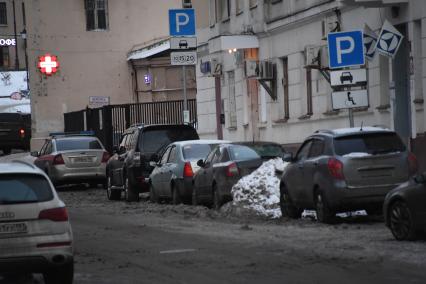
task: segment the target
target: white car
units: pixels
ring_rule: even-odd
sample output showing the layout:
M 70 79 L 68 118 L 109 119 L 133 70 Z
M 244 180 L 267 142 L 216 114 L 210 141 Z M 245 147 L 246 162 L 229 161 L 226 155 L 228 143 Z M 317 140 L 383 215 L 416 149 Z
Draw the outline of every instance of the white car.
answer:
M 0 163 L 0 275 L 12 273 L 43 273 L 45 283 L 73 283 L 73 241 L 72 230 L 68 219 L 68 215 L 65 205 L 59 198 L 51 182 L 45 173 L 32 164 L 18 161 L 8 163 Z

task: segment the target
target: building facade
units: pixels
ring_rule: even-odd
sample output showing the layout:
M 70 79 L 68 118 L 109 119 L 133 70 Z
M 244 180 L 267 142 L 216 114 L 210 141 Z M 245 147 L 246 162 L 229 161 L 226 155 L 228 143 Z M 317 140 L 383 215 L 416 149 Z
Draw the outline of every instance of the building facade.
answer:
M 396 130 L 407 144 L 412 146 L 422 139 L 426 125 L 426 114 L 423 110 L 426 82 L 425 62 L 426 58 L 426 2 L 421 0 L 380 1 L 346 0 L 320 0 L 310 1 L 288 0 L 264 1 L 210 0 L 210 26 L 199 31 L 199 42 L 204 42 L 198 48 L 200 68 L 197 68 L 197 95 L 199 126 L 204 132 L 200 133 L 202 137 L 213 137 L 222 136 L 226 139 L 237 140 L 266 140 L 278 142 L 294 149 L 307 136 L 319 129 L 349 127 L 348 110 L 333 110 L 331 99 L 332 90 L 327 79 L 328 65 L 327 34 L 334 31 L 363 30 L 368 25 L 377 35 L 386 19 L 403 34 L 404 38 L 397 54 L 393 59 L 376 54 L 373 60 L 366 62 L 369 100 L 369 107 L 354 109 L 354 125 L 382 125 Z M 247 41 L 231 42 L 239 36 L 244 37 Z M 210 70 L 200 67 L 210 63 Z M 257 75 L 260 67 L 262 76 Z
M 90 106 L 90 97 L 99 97 L 107 99 L 110 104 L 120 104 L 161 100 L 182 99 L 178 84 L 175 83 L 173 94 L 167 91 L 167 84 L 163 82 L 165 73 L 169 75 L 168 80 L 180 83 L 182 75 L 178 69 L 168 73 L 171 68 L 167 61 L 168 53 L 164 52 L 148 58 L 130 58 L 134 51 L 149 47 L 167 38 L 169 33 L 168 14 L 169 9 L 182 7 L 182 0 L 159 1 L 121 0 L 80 0 L 76 1 L 60 0 L 25 0 L 27 8 L 27 29 L 30 83 L 32 97 L 33 137 L 42 137 L 53 131 L 62 131 L 64 127 L 63 113 L 83 109 Z M 39 57 L 48 53 L 56 56 L 59 63 L 58 71 L 50 76 L 42 74 L 37 66 Z M 201 14 L 204 8 L 206 14 L 209 7 L 201 1 L 193 1 L 193 7 Z M 146 72 L 141 70 L 144 60 L 159 64 L 147 64 Z M 200 16 L 196 25 L 201 25 L 205 20 Z M 144 80 L 144 75 L 149 75 L 149 81 Z M 191 80 L 195 81 L 195 75 L 193 71 Z M 195 86 L 191 95 L 195 98 Z

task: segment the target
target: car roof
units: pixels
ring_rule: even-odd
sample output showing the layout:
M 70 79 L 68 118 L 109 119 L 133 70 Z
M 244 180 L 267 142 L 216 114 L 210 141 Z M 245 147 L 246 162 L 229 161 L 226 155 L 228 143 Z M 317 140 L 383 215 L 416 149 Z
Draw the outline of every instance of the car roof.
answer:
M 223 140 L 215 140 L 205 139 L 202 139 L 198 140 L 194 140 L 178 141 L 171 143 L 174 145 L 178 145 L 183 146 L 197 144 L 222 144 L 231 143 L 231 141 Z
M 370 133 L 391 133 L 395 132 L 391 130 L 383 127 L 355 127 L 353 128 L 344 128 L 329 130 L 320 130 L 316 131 L 314 135 L 323 134 L 336 137 L 339 137 L 352 135 Z
M 0 175 L 2 174 L 21 173 L 40 174 L 44 173 L 41 170 L 34 165 L 28 162 L 21 161 L 15 160 L 17 161 L 7 162 L 1 162 L 0 165 Z
M 246 146 L 259 145 L 273 145 L 282 146 L 279 143 L 266 141 L 241 141 L 237 142 L 233 142 L 233 144 L 246 145 Z

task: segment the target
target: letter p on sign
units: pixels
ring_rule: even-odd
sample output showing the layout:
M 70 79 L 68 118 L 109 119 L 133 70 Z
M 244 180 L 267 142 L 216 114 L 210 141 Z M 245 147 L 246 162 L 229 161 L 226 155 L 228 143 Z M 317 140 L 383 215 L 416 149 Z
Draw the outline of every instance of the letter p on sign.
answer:
M 195 14 L 194 9 L 173 9 L 169 11 L 169 20 L 170 36 L 195 36 Z
M 347 32 L 342 32 L 332 33 L 328 34 L 329 65 L 330 68 L 341 68 L 351 66 L 365 65 L 364 54 L 363 31 L 349 31 Z

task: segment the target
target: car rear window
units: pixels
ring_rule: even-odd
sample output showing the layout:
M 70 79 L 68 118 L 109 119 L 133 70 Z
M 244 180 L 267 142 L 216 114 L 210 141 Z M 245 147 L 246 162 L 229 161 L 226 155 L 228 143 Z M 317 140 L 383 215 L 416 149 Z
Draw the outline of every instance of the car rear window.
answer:
M 0 204 L 10 204 L 31 203 L 48 201 L 53 199 L 53 195 L 52 190 L 49 183 L 46 178 L 40 175 L 24 174 L 2 174 L 0 177 Z
M 285 152 L 284 152 L 283 148 L 278 145 L 270 144 L 262 144 L 264 145 L 258 144 L 254 144 L 256 145 L 249 145 L 249 147 L 255 151 L 262 157 L 282 157 Z
M 15 113 L 0 113 L 0 122 L 3 121 L 12 121 L 21 120 L 22 118 L 21 114 Z
M 102 149 L 102 147 L 98 140 L 93 138 L 68 138 L 66 139 L 57 139 L 56 142 L 56 146 L 58 151 L 77 150 L 93 150 Z
M 256 159 L 260 159 L 260 156 L 252 149 L 246 146 L 238 145 L 232 145 L 234 146 L 230 146 L 231 159 L 234 160 L 240 161 L 247 160 Z
M 206 158 L 207 156 L 210 152 L 217 144 L 193 144 L 189 145 L 185 145 L 182 150 L 183 156 L 185 160 L 197 160 Z
M 187 127 L 174 127 L 176 128 L 164 129 L 149 129 L 141 132 L 142 138 L 139 142 L 139 149 L 144 152 L 149 152 L 153 153 L 157 152 L 161 149 L 173 142 L 177 141 L 181 141 L 199 139 L 198 135 L 194 129 Z
M 335 151 L 337 155 L 346 155 L 352 153 L 365 153 L 373 155 L 379 154 L 383 154 L 395 152 L 400 152 L 405 151 L 405 147 L 403 143 L 399 137 L 396 133 L 391 132 L 389 133 L 369 133 L 353 135 L 336 138 L 334 142 Z

